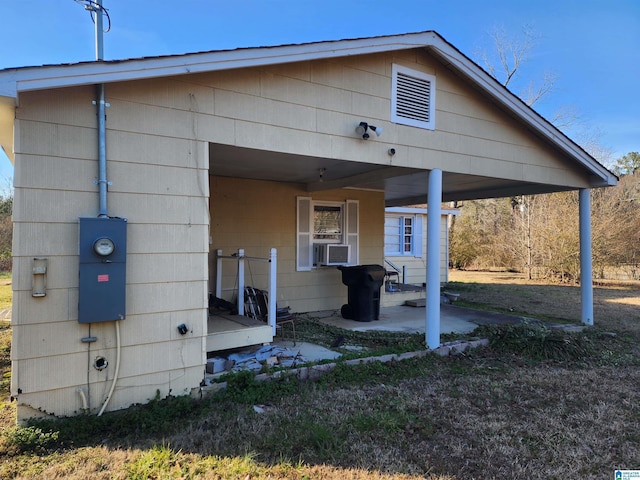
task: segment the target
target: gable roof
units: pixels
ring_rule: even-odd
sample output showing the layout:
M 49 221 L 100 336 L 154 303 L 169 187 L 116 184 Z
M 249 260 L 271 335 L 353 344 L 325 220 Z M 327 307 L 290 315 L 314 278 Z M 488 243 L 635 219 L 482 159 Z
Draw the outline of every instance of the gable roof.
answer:
M 582 167 L 587 169 L 592 177 L 592 186 L 608 186 L 617 184 L 617 177 L 554 126 L 497 81 L 479 66 L 434 31 L 397 35 L 267 47 L 247 48 L 122 60 L 82 62 L 73 64 L 49 65 L 0 70 L 0 128 L 7 115 L 8 100 L 13 99 L 17 105 L 20 93 L 36 90 L 125 81 L 262 66 L 420 48 L 425 48 L 450 68 L 467 78 L 504 108 L 518 117 L 533 130 L 576 160 Z M 7 150 L 6 137 L 0 132 L 0 144 Z

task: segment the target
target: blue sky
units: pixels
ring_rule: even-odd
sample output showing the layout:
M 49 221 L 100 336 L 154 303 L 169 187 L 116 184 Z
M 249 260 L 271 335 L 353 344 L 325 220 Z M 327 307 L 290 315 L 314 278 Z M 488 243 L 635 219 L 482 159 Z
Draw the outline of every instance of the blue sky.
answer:
M 538 80 L 549 70 L 557 76 L 554 91 L 534 107 L 544 116 L 550 119 L 560 107 L 569 107 L 578 113 L 588 129 L 599 133 L 599 143 L 611 151 L 611 162 L 631 151 L 640 151 L 640 1 L 636 0 L 356 0 L 155 0 L 102 0 L 112 20 L 111 31 L 104 36 L 104 55 L 107 60 L 203 51 L 353 38 L 434 30 L 472 59 L 478 60 L 477 51 L 491 49 L 488 33 L 496 28 L 504 29 L 509 35 L 518 36 L 527 25 L 540 37 L 522 72 L 526 79 Z M 89 61 L 95 58 L 94 27 L 88 13 L 75 0 L 0 0 L 0 68 Z M 0 152 L 0 178 L 13 175 L 9 160 Z

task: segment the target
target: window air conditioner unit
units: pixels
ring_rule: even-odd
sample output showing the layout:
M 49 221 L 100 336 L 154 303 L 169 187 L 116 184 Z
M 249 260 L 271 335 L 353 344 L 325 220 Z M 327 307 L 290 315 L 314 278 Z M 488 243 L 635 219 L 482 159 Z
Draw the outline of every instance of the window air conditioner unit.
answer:
M 342 244 L 315 244 L 316 258 L 316 264 L 326 266 L 335 266 L 346 265 L 349 263 L 350 251 L 350 245 Z

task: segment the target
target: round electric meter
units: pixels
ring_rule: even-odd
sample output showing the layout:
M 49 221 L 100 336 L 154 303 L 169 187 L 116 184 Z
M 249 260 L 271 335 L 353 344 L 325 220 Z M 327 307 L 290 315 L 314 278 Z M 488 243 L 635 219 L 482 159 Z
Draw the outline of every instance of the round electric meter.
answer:
M 96 254 L 100 256 L 106 256 L 110 255 L 114 252 L 115 248 L 115 244 L 110 238 L 106 237 L 102 237 L 97 239 L 94 243 L 93 248 Z

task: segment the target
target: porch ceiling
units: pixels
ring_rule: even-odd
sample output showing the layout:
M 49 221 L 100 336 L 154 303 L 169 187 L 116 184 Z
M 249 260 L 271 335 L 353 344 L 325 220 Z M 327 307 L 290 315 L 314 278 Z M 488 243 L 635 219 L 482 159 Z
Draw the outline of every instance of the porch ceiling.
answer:
M 327 158 L 303 156 L 251 149 L 219 144 L 209 144 L 210 173 L 217 176 L 242 178 L 303 184 L 308 192 L 341 188 L 358 188 L 384 191 L 386 206 L 400 206 L 427 203 L 428 183 L 427 170 L 357 162 Z M 450 173 L 443 171 L 443 201 L 464 200 L 550 192 L 559 190 L 558 186 L 518 182 L 496 178 Z M 320 181 L 320 169 L 324 170 Z

